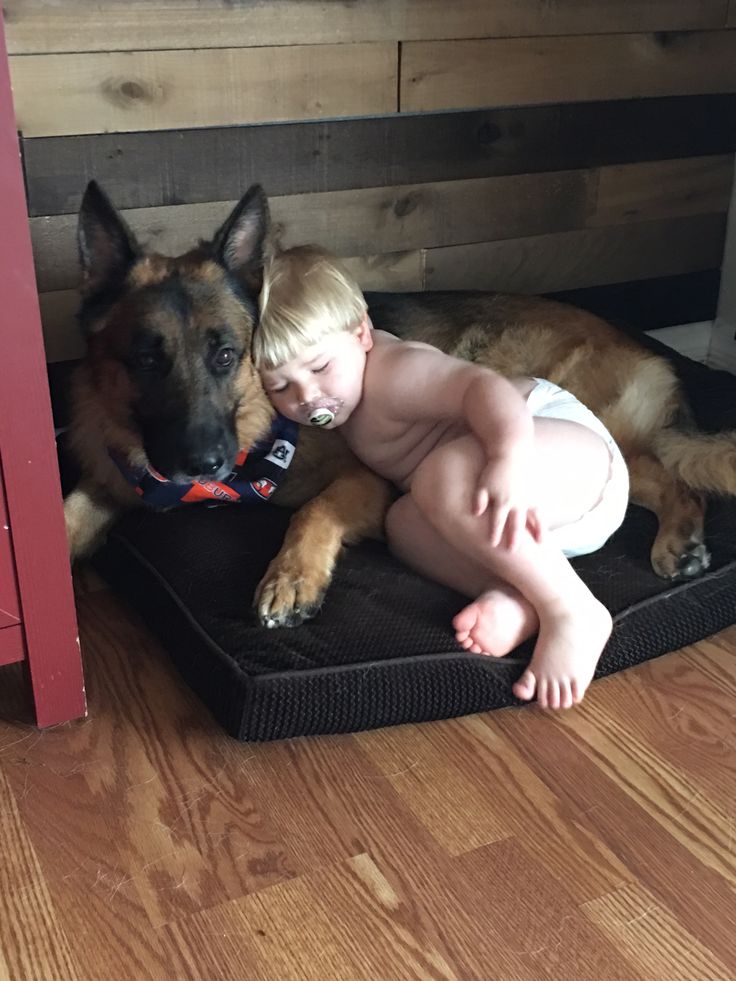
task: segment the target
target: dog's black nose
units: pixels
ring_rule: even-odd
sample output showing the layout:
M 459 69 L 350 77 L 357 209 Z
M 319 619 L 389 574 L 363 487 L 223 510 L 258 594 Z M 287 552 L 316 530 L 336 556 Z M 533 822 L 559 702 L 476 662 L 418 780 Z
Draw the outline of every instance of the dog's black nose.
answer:
M 221 453 L 212 452 L 190 457 L 187 461 L 185 469 L 186 474 L 191 477 L 208 476 L 215 474 L 224 466 L 224 458 Z

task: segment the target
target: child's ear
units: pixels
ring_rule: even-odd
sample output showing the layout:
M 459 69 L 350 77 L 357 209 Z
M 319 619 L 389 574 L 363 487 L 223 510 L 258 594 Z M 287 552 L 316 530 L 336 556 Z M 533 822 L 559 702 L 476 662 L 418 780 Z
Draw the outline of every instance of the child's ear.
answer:
M 363 349 L 367 352 L 371 350 L 374 342 L 372 330 L 372 324 L 369 316 L 366 310 L 356 332 L 356 334 Z

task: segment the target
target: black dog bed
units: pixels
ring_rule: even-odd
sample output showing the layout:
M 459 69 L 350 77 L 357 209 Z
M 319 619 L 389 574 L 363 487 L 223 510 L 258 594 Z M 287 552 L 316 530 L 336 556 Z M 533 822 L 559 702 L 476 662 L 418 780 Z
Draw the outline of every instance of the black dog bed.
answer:
M 283 536 L 290 515 L 280 508 L 238 506 L 210 508 L 194 505 L 163 514 L 142 510 L 126 515 L 94 558 L 98 570 L 137 610 L 168 651 L 180 672 L 231 736 L 243 740 L 269 740 L 302 735 L 348 732 L 401 723 L 445 718 L 516 704 L 511 687 L 529 657 L 530 643 L 502 660 L 467 654 L 455 644 L 450 622 L 465 601 L 461 596 L 418 577 L 394 560 L 380 543 L 365 543 L 345 551 L 321 612 L 313 621 L 294 629 L 266 629 L 257 625 L 251 610 L 252 593 Z M 650 569 L 648 553 L 657 528 L 654 516 L 632 505 L 622 528 L 600 552 L 573 560 L 580 575 L 615 616 L 614 631 L 597 669 L 596 678 L 688 645 L 733 623 L 736 591 L 736 503 L 716 500 L 709 508 L 706 530 L 713 563 L 704 577 L 675 584 L 659 580 Z M 686 386 L 700 426 L 712 430 L 736 427 L 736 377 L 671 355 Z

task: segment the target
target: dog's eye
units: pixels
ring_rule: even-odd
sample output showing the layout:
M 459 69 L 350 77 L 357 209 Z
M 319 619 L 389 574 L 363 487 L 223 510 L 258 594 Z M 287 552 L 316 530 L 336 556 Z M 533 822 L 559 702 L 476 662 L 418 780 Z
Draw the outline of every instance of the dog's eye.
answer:
M 214 364 L 219 368 L 228 368 L 236 361 L 236 354 L 233 348 L 226 347 L 219 350 L 214 359 Z
M 135 357 L 135 366 L 141 370 L 148 371 L 155 369 L 158 365 L 158 358 L 155 353 L 148 351 L 144 351 L 142 352 L 138 352 Z

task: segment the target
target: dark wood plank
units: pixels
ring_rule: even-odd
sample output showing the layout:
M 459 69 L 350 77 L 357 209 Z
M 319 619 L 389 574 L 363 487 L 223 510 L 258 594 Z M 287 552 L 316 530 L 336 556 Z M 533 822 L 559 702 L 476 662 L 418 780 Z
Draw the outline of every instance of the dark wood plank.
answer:
M 725 94 L 499 109 L 411 116 L 187 130 L 24 139 L 23 149 L 30 215 L 37 216 L 76 212 L 88 179 L 101 182 L 121 209 L 237 199 L 251 182 L 262 182 L 269 195 L 278 195 L 537 172 L 648 160 L 728 153 L 736 151 L 736 95 Z

